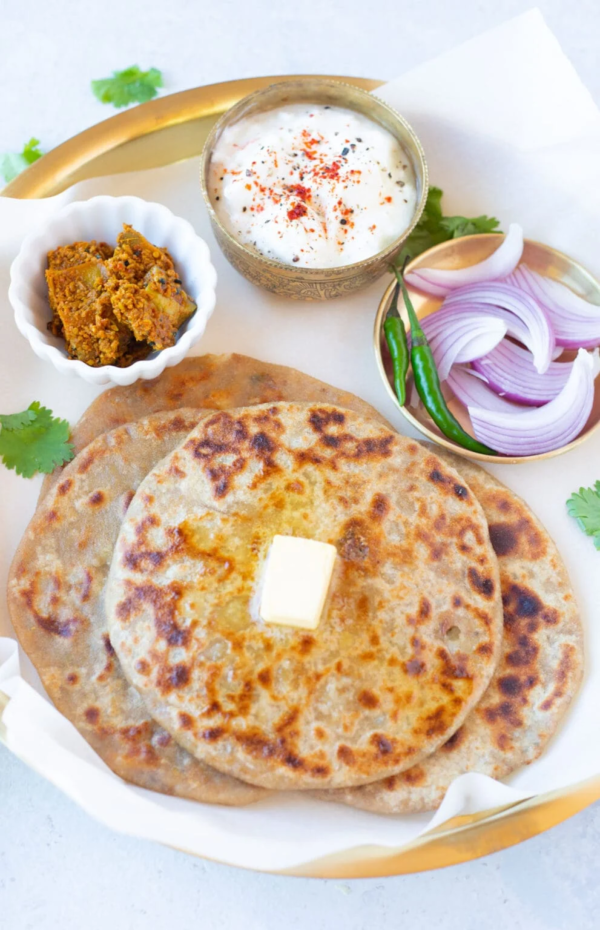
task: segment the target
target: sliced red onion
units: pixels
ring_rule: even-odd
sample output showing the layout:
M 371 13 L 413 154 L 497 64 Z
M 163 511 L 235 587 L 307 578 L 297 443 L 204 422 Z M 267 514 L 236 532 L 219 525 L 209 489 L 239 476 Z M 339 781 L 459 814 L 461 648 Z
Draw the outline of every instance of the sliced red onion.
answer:
M 502 320 L 488 316 L 468 317 L 457 319 L 452 326 L 436 332 L 429 340 L 441 381 L 446 380 L 452 366 L 456 363 L 469 362 L 489 353 L 501 342 L 507 331 L 506 325 Z M 433 314 L 422 322 L 423 328 L 429 339 L 427 320 L 437 315 Z
M 432 338 L 449 326 L 453 326 L 461 319 L 470 319 L 474 325 L 483 318 L 487 319 L 494 317 L 503 321 L 507 328 L 507 335 L 511 336 L 528 346 L 532 343 L 532 338 L 528 329 L 516 315 L 501 308 L 492 308 L 488 305 L 481 303 L 459 303 L 461 304 L 446 306 L 446 303 L 437 311 L 422 319 L 421 323 L 426 332 L 428 338 Z
M 468 406 L 475 436 L 478 440 L 506 455 L 522 456 L 540 454 L 558 449 L 575 439 L 584 427 L 592 409 L 594 397 L 593 359 L 590 353 L 580 349 L 571 369 L 567 382 L 559 395 L 542 407 L 523 411 L 518 417 L 512 412 L 493 411 L 480 406 Z
M 452 369 L 447 379 L 447 383 L 456 398 L 467 407 L 478 407 L 508 413 L 512 415 L 523 413 L 526 408 L 520 407 L 499 396 L 485 384 L 483 380 L 475 373 L 466 368 L 456 364 Z
M 447 270 L 428 268 L 421 268 L 406 274 L 405 279 L 408 284 L 422 291 L 438 296 L 444 296 L 465 285 L 496 280 L 505 277 L 515 269 L 521 258 L 523 250 L 523 230 L 518 224 L 512 223 L 509 227 L 508 233 L 494 253 L 480 263 L 457 270 Z
M 472 359 L 473 368 L 485 377 L 486 381 L 493 390 L 510 400 L 530 406 L 539 406 L 550 401 L 560 393 L 567 382 L 573 363 L 563 363 L 551 362 L 546 372 L 542 376 L 534 367 L 531 353 L 525 349 L 508 340 L 503 340 L 486 356 Z
M 509 280 L 532 296 L 541 304 L 549 319 L 558 345 L 573 348 L 585 347 L 590 348 L 600 345 L 600 306 L 590 303 L 560 282 L 540 275 L 525 265 L 521 265 L 514 271 Z
M 537 301 L 530 295 L 514 285 L 494 281 L 489 283 L 469 285 L 454 291 L 445 301 L 441 308 L 458 307 L 462 304 L 483 304 L 488 306 L 488 312 L 507 320 L 506 314 L 499 314 L 498 309 L 507 311 L 524 325 L 528 331 L 527 338 L 516 336 L 516 330 L 509 325 L 509 334 L 515 336 L 532 352 L 534 364 L 539 373 L 543 373 L 548 369 L 555 346 L 554 334 L 544 312 Z
M 408 285 L 421 291 L 437 297 L 444 297 L 450 292 L 448 287 L 436 285 L 432 283 L 421 275 L 421 269 L 405 274 L 405 280 Z

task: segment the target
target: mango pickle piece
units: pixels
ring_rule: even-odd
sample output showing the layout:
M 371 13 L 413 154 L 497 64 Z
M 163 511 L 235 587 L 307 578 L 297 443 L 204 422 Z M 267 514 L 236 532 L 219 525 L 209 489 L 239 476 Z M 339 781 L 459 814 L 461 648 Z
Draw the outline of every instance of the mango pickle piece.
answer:
M 198 307 L 189 297 L 183 289 L 180 279 L 173 273 L 167 274 L 158 266 L 153 266 L 146 276 L 144 288 L 159 311 L 167 315 L 176 331 L 195 311 Z
M 104 290 L 105 271 L 99 262 L 93 260 L 88 262 L 61 269 L 47 269 L 46 274 L 51 304 L 55 307 L 69 357 L 81 360 L 94 367 L 115 363 L 126 350 L 131 338 L 129 330 L 120 323 L 114 314 L 110 297 Z
M 175 345 L 178 328 L 196 311 L 196 305 L 186 294 L 167 249 L 155 246 L 130 225 L 124 224 L 115 248 L 103 242 L 75 242 L 49 252 L 46 275 L 50 305 L 53 317 L 47 328 L 56 336 L 65 338 L 68 355 L 94 366 L 113 364 L 125 367 L 155 351 Z

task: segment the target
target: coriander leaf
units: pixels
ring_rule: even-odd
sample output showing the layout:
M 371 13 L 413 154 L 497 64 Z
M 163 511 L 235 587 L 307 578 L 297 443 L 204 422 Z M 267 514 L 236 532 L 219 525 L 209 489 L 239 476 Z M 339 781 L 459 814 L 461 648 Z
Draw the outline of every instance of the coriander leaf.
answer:
M 575 518 L 583 531 L 593 539 L 595 547 L 600 550 L 600 481 L 596 481 L 594 488 L 580 488 L 579 493 L 574 493 L 567 502 L 567 508 L 569 515 Z
M 1 420 L 0 439 L 0 456 L 6 468 L 13 469 L 20 475 L 29 478 L 39 471 L 46 473 L 52 472 L 56 466 L 61 465 L 73 458 L 73 446 L 68 442 L 70 429 L 68 422 L 54 417 L 51 411 L 34 401 L 27 410 L 21 414 L 3 416 Z M 33 414 L 33 419 L 24 417 L 27 412 Z M 22 424 L 18 425 L 18 418 L 22 418 Z M 9 425 L 4 425 L 8 419 Z
M 406 241 L 397 262 L 399 266 L 403 265 L 406 258 L 413 258 L 430 248 L 447 240 L 479 233 L 498 232 L 499 221 L 495 217 L 482 216 L 471 219 L 459 216 L 444 217 L 441 204 L 443 193 L 441 189 L 436 187 L 430 187 L 423 213 L 417 225 Z
M 36 411 L 28 407 L 28 409 L 19 413 L 7 415 L 0 415 L 0 426 L 2 430 L 14 430 L 25 426 L 36 418 Z
M 43 153 L 39 151 L 40 140 L 33 137 L 24 145 L 21 155 L 27 164 L 29 165 L 41 158 Z
M 443 193 L 442 189 L 432 186 L 429 190 L 423 216 L 431 220 L 437 220 L 441 219 L 443 214 L 441 204 Z
M 467 219 L 463 217 L 443 217 L 440 222 L 441 227 L 450 234 L 449 238 L 458 238 L 479 233 L 496 233 L 499 222 L 496 218 L 483 215 L 479 217 L 471 219 Z
M 162 72 L 154 67 L 146 71 L 142 71 L 135 65 L 121 71 L 115 71 L 111 78 L 91 81 L 92 91 L 100 102 L 113 104 L 117 109 L 134 103 L 141 103 L 149 101 L 157 95 L 157 89 L 163 86 Z
M 21 153 L 8 153 L 0 156 L 0 172 L 3 176 L 6 183 L 10 182 L 28 166 L 42 157 L 43 153 L 39 151 L 40 141 L 32 137 L 24 146 Z

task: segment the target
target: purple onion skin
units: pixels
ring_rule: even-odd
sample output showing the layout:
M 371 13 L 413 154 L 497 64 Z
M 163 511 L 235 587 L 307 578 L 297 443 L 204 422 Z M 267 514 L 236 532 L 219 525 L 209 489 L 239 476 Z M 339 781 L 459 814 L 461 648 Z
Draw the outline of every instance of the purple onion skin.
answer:
M 504 398 L 529 407 L 539 407 L 545 405 L 551 398 L 547 400 L 535 400 L 507 390 L 494 381 L 485 367 L 480 365 L 478 359 L 471 362 L 473 369 L 484 375 L 487 381 L 488 386 L 496 393 Z

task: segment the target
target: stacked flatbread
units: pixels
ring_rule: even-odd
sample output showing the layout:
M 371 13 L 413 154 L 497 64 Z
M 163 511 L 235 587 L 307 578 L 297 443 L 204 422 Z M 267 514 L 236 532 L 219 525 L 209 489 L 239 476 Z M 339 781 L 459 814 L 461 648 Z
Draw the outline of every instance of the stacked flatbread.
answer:
M 17 637 L 37 668 L 50 697 L 118 776 L 145 788 L 212 803 L 247 804 L 277 790 L 309 790 L 323 798 L 386 814 L 434 809 L 455 777 L 471 770 L 499 778 L 537 758 L 556 729 L 579 685 L 583 662 L 581 625 L 569 580 L 553 541 L 522 501 L 479 466 L 397 435 L 376 411 L 357 398 L 289 369 L 232 355 L 189 359 L 156 380 L 104 392 L 72 431 L 77 457 L 45 481 L 38 509 L 15 556 L 9 583 L 9 605 Z M 273 534 L 300 535 L 335 544 L 338 554 L 328 604 L 316 632 L 263 624 L 256 615 L 256 590 Z

